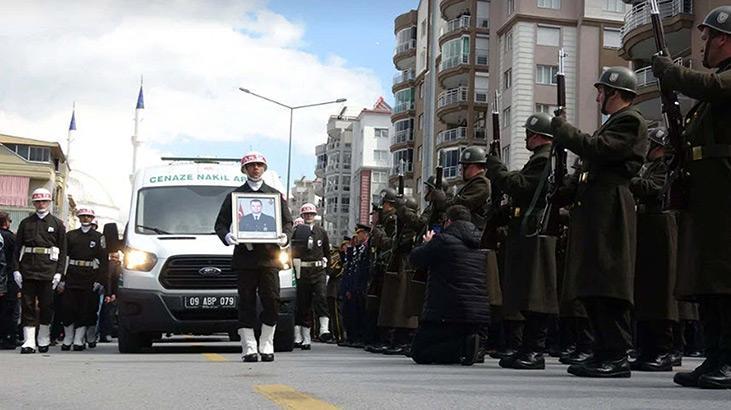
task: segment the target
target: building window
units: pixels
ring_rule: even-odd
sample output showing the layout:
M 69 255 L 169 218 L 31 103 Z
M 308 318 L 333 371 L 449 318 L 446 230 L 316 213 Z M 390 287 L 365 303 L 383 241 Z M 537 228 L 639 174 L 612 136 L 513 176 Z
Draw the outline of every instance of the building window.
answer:
M 340 199 L 341 203 L 341 212 L 344 213 L 348 213 L 349 211 L 349 197 L 343 197 Z
M 622 45 L 620 29 L 606 28 L 603 31 L 603 44 L 604 48 L 619 49 Z
M 503 53 L 505 54 L 509 54 L 512 52 L 513 44 L 513 39 L 512 32 L 507 32 L 503 38 Z
M 406 119 L 397 121 L 394 125 L 394 135 L 392 139 L 391 144 L 395 144 L 402 143 L 413 140 L 413 130 L 414 118 L 409 118 L 411 119 Z
M 560 9 L 560 0 L 538 0 L 536 5 L 540 8 Z
M 342 176 L 341 179 L 342 182 L 341 182 L 343 189 L 343 191 L 348 192 L 350 191 L 351 177 L 349 176 Z
M 507 146 L 502 147 L 501 152 L 502 150 L 501 155 L 502 155 L 501 159 L 504 164 L 510 164 L 510 145 L 505 145 Z
M 51 152 L 50 148 L 46 147 L 33 146 L 17 144 L 4 144 L 8 149 L 14 152 L 21 157 L 29 161 L 38 162 L 51 162 Z
M 443 168 L 443 174 L 444 178 L 456 178 L 459 174 L 459 160 L 461 152 L 461 148 L 450 148 L 450 149 L 439 150 L 439 163 Z
M 396 175 L 400 172 L 402 163 L 403 163 L 403 172 L 413 172 L 413 148 L 407 148 L 409 149 L 404 149 L 393 152 L 393 162 L 392 175 Z
M 543 26 L 538 26 L 537 31 L 536 45 L 559 47 L 560 39 L 560 28 Z
M 343 161 L 343 169 L 346 170 L 350 170 L 351 168 L 351 162 L 352 152 L 350 151 L 346 151 L 342 153 L 344 158 Z
M 329 213 L 335 213 L 337 212 L 338 204 L 338 197 L 333 197 L 329 198 L 326 198 L 326 211 Z
M 622 0 L 604 0 L 603 9 L 605 11 L 617 13 L 624 13 L 625 11 L 625 5 Z
M 503 74 L 503 88 L 504 90 L 509 89 L 512 85 L 512 69 L 507 69 Z
M 536 70 L 536 83 L 540 84 L 551 85 L 556 85 L 556 77 L 558 70 L 558 66 L 541 65 L 537 65 Z
M 552 115 L 554 115 L 553 114 L 557 108 L 557 106 L 553 105 L 539 103 L 535 103 L 535 111 L 538 112 L 546 113 Z
M 386 172 L 376 171 L 372 171 L 371 177 L 371 181 L 373 185 L 380 184 L 384 184 L 388 182 L 388 175 Z
M 389 134 L 388 132 L 388 128 L 376 128 L 375 127 L 374 132 L 376 138 L 388 138 Z
M 515 7 L 514 0 L 507 0 L 506 7 L 506 15 L 508 16 L 514 13 L 515 9 Z
M 468 35 L 463 37 L 448 41 L 443 44 L 441 50 L 442 59 L 441 61 L 440 70 L 445 70 L 463 64 L 467 64 L 469 61 L 469 54 L 470 48 L 469 39 Z
M 395 106 L 393 110 L 394 113 L 399 113 L 414 109 L 414 88 L 407 88 L 399 91 L 394 94 Z
M 501 119 L 502 121 L 502 128 L 506 128 L 510 126 L 511 124 L 511 107 L 508 107 L 503 110 Z
M 383 162 L 388 161 L 388 158 L 389 152 L 385 150 L 374 150 L 374 161 L 379 162 Z

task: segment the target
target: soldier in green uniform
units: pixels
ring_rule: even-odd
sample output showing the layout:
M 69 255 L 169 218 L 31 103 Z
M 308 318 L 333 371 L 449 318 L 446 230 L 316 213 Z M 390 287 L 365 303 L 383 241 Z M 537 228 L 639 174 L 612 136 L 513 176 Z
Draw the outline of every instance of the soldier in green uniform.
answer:
M 707 359 L 692 372 L 675 374 L 675 382 L 684 386 L 699 386 L 705 388 L 731 388 L 731 253 L 728 248 L 731 241 L 731 154 L 731 129 L 727 125 L 731 110 L 731 6 L 725 5 L 712 10 L 699 26 L 705 43 L 703 65 L 716 72 L 701 72 L 677 66 L 667 57 L 653 56 L 653 71 L 666 89 L 674 90 L 699 101 L 687 115 L 684 137 L 690 148 L 686 171 L 689 175 L 688 213 L 691 224 L 687 232 L 692 239 L 691 270 L 679 269 L 677 296 L 684 298 L 694 298 L 699 301 L 700 315 L 704 329 Z
M 581 156 L 582 164 L 575 204 L 570 215 L 567 269 L 564 286 L 575 287 L 573 294 L 581 300 L 586 309 L 595 333 L 593 361 L 569 366 L 568 372 L 581 377 L 630 377 L 631 373 L 626 352 L 631 346 L 630 314 L 634 297 L 634 272 L 636 240 L 636 215 L 634 199 L 629 188 L 630 180 L 640 170 L 648 147 L 646 121 L 632 103 L 636 93 L 636 78 L 634 72 L 625 67 L 611 67 L 604 72 L 595 84 L 598 92 L 596 100 L 608 119 L 593 135 L 585 134 L 558 115 L 552 119 L 554 142 Z
M 543 354 L 545 349 L 549 315 L 558 313 L 556 278 L 556 238 L 537 235 L 539 219 L 546 204 L 545 200 L 547 172 L 552 143 L 551 117 L 544 113 L 536 113 L 528 117 L 525 125 L 526 147 L 533 154 L 521 170 L 510 172 L 497 156 L 487 156 L 487 174 L 493 184 L 511 197 L 512 209 L 507 235 L 505 270 L 502 283 L 504 312 L 521 312 L 525 320 L 522 341 L 517 354 L 500 359 L 500 367 L 518 369 L 546 369 Z M 538 200 L 531 213 L 526 213 L 535 195 Z
M 632 370 L 649 371 L 672 371 L 673 325 L 678 319 L 677 303 L 673 294 L 675 286 L 677 250 L 677 225 L 674 214 L 662 209 L 662 195 L 665 184 L 667 168 L 665 161 L 664 138 L 666 131 L 662 128 L 656 128 L 649 131 L 650 148 L 646 162 L 636 177 L 632 178 L 630 188 L 637 200 L 637 246 L 635 286 L 635 318 L 637 322 L 637 335 L 639 356 L 631 365 Z

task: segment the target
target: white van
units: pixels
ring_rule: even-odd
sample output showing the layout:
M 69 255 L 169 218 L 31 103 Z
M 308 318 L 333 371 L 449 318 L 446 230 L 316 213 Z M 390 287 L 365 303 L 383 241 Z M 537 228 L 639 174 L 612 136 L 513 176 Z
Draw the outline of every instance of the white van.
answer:
M 139 169 L 134 178 L 129 217 L 122 243 L 116 245 L 125 253 L 118 293 L 119 349 L 120 353 L 132 353 L 149 346 L 164 334 L 193 334 L 200 335 L 224 332 L 229 334 L 232 340 L 237 340 L 237 277 L 231 270 L 233 247 L 225 246 L 214 232 L 214 223 L 225 196 L 246 181 L 246 176 L 240 172 L 240 165 L 230 160 L 162 159 L 171 161 L 166 165 Z M 282 307 L 275 337 L 275 349 L 279 351 L 293 350 L 293 313 L 296 294 L 293 274 L 291 268 L 279 271 Z M 263 178 L 267 184 L 283 192 L 284 188 L 275 172 L 267 171 Z M 285 248 L 282 255 L 283 262 L 288 259 Z M 109 231 L 105 225 L 105 237 Z M 286 268 L 292 265 L 282 264 Z

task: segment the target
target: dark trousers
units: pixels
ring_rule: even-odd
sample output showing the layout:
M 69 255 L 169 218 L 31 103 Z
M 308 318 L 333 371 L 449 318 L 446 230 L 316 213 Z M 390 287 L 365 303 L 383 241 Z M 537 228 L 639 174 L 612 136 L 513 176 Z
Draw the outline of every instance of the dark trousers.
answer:
M 15 311 L 17 307 L 17 298 L 15 293 L 9 294 L 11 293 L 0 296 L 0 343 L 7 342 L 14 342 L 16 333 L 16 323 L 14 320 Z
M 333 336 L 335 341 L 340 341 L 344 340 L 343 333 L 344 333 L 343 324 L 343 317 L 340 310 L 340 301 L 335 297 L 327 297 L 328 314 L 331 320 L 330 319 L 329 325 L 330 329 L 329 330 Z
M 257 292 L 262 305 L 262 312 L 260 316 L 261 323 L 271 326 L 277 325 L 279 311 L 279 276 L 277 268 L 261 268 L 257 269 L 249 269 L 238 271 L 238 284 L 237 282 L 239 300 L 238 305 L 238 314 L 239 326 L 243 328 L 255 328 L 257 321 Z
M 24 327 L 35 326 L 37 317 L 40 325 L 50 325 L 54 315 L 53 300 L 53 291 L 51 281 L 24 280 L 22 290 L 22 313 L 21 322 Z
M 303 269 L 302 275 L 297 281 L 297 286 L 296 290 L 297 296 L 297 305 L 295 319 L 295 324 L 300 326 L 313 327 L 312 320 L 307 320 L 311 318 L 310 312 L 314 310 L 316 319 L 328 315 L 326 296 L 326 278 L 324 270 L 319 271 L 308 271 Z
M 419 364 L 452 364 L 459 363 L 461 358 L 466 355 L 467 340 L 468 336 L 477 336 L 479 326 L 475 324 L 443 323 L 428 322 L 422 322 L 419 326 L 413 341 L 411 354 L 414 361 Z
M 631 305 L 627 302 L 619 299 L 602 297 L 588 297 L 580 299 L 587 311 L 590 323 L 594 331 L 594 338 L 593 349 L 595 357 L 600 360 L 617 360 L 626 356 L 627 352 L 631 347 L 632 335 L 630 321 L 630 313 Z
M 525 322 L 521 320 L 513 320 L 503 319 L 502 323 L 503 323 L 505 346 L 505 350 L 518 350 L 522 346 L 523 342 L 524 330 Z
M 673 325 L 673 337 L 674 351 L 680 353 L 687 355 L 694 355 L 705 350 L 702 328 L 698 320 L 681 320 Z
M 530 352 L 543 353 L 546 347 L 547 331 L 549 315 L 544 313 L 523 311 L 522 313 L 525 318 L 521 344 L 519 350 L 523 352 Z
M 100 314 L 99 323 L 99 333 L 101 337 L 105 337 L 109 336 L 116 337 L 115 325 L 115 321 L 117 309 L 117 302 L 103 303 Z
M 562 350 L 575 350 L 582 353 L 591 353 L 593 342 L 593 334 L 589 320 L 581 317 L 561 317 L 559 320 L 559 325 Z
M 639 321 L 637 324 L 637 345 L 639 352 L 642 357 L 650 357 L 658 355 L 670 354 L 673 350 L 673 326 L 674 322 L 670 320 L 649 320 L 647 321 Z
M 81 289 L 70 289 L 66 288 L 63 293 L 63 296 L 61 300 L 61 321 L 64 326 L 69 326 L 74 324 L 78 327 L 82 326 L 86 326 L 89 319 L 90 304 L 92 300 L 90 294 L 94 294 L 91 290 Z
M 731 295 L 717 295 L 713 296 L 707 296 L 699 299 L 699 307 L 700 319 L 703 327 L 704 339 L 706 350 L 706 356 L 710 358 L 715 356 L 721 358 L 731 365 Z
M 352 343 L 355 342 L 365 342 L 366 308 L 365 295 L 351 295 L 350 299 L 346 298 L 343 299 L 343 321 L 347 340 Z
M 88 301 L 86 313 L 83 323 L 84 326 L 96 326 L 98 322 L 99 316 L 100 301 L 101 301 L 100 295 L 93 291 L 88 294 L 89 299 Z

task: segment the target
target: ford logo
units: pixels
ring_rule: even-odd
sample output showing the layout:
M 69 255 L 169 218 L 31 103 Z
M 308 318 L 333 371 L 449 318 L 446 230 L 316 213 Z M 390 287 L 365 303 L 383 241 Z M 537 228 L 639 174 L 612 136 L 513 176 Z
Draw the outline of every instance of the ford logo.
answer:
M 215 267 L 204 267 L 198 270 L 199 274 L 203 276 L 216 276 L 220 275 L 223 271 L 219 268 Z

